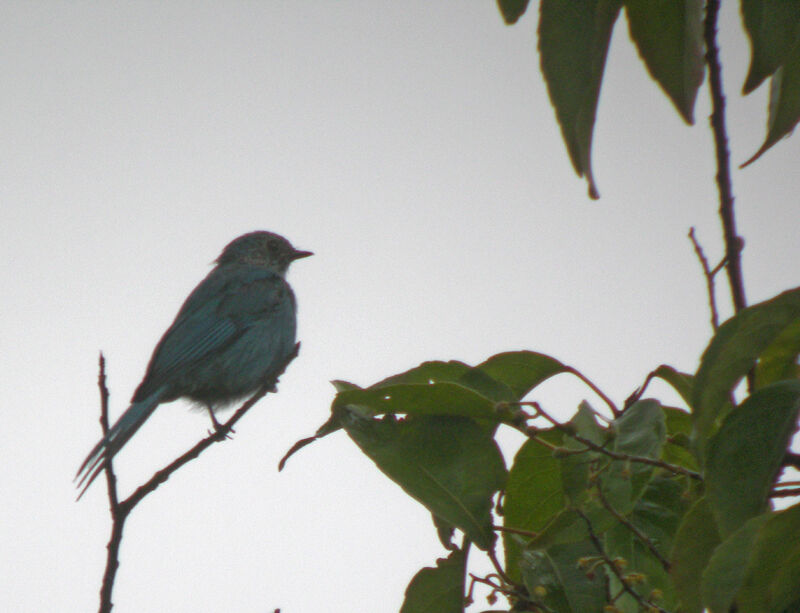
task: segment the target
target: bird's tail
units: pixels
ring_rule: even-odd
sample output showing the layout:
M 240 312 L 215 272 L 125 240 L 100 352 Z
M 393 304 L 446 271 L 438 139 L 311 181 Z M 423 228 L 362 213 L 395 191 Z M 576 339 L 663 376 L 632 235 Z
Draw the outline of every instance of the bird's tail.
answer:
M 77 499 L 80 499 L 94 480 L 104 468 L 106 460 L 111 459 L 127 442 L 150 416 L 158 405 L 164 393 L 164 388 L 161 388 L 144 400 L 132 403 L 109 430 L 105 437 L 93 448 L 81 465 L 76 474 L 77 487 L 82 489 Z

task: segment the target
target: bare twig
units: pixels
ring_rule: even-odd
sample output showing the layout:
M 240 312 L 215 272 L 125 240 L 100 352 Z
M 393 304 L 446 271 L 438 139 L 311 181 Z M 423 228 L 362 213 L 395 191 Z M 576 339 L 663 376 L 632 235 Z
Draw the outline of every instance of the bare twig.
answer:
M 746 307 L 746 302 L 741 263 L 742 239 L 737 235 L 734 208 L 730 170 L 730 166 L 725 119 L 725 100 L 723 92 L 720 61 L 716 41 L 717 23 L 720 6 L 720 0 L 709 0 L 706 4 L 706 13 L 704 23 L 704 38 L 706 49 L 706 62 L 709 68 L 709 83 L 712 106 L 710 121 L 714 137 L 717 165 L 717 181 L 720 203 L 719 211 L 723 227 L 723 232 L 726 249 L 726 265 L 734 308 L 737 313 Z
M 107 547 L 107 559 L 100 594 L 100 613 L 108 613 L 112 609 L 111 595 L 115 578 L 119 565 L 118 557 L 124 523 L 128 513 L 121 511 L 118 499 L 116 477 L 113 469 L 112 460 L 109 456 L 105 461 L 105 469 L 109 501 L 109 507 L 112 518 L 112 532 Z M 108 408 L 109 402 L 109 392 L 106 384 L 105 359 L 101 351 L 99 358 L 98 388 L 100 393 L 101 411 L 100 421 L 102 430 L 104 436 L 109 432 L 109 425 Z
M 622 412 L 617 407 L 615 403 L 598 387 L 590 380 L 578 370 L 572 367 L 566 367 L 565 371 L 570 373 L 577 377 L 582 381 L 596 394 L 605 402 L 615 417 L 619 417 Z
M 488 555 L 498 575 L 505 585 L 506 584 L 516 587 L 514 583 L 508 576 L 505 572 L 497 557 L 494 548 L 494 546 L 487 551 L 487 555 Z
M 298 355 L 300 345 L 298 342 L 277 373 L 269 381 L 265 381 L 259 389 L 224 423 L 219 425 L 216 430 L 155 474 L 123 501 L 117 499 L 116 479 L 111 460 L 107 459 L 104 467 L 109 488 L 110 510 L 112 521 L 112 531 L 107 547 L 108 553 L 106 567 L 100 594 L 100 602 L 99 613 L 109 613 L 113 606 L 111 598 L 115 576 L 119 565 L 118 557 L 125 521 L 132 510 L 144 497 L 151 493 L 163 483 L 178 469 L 199 455 L 214 443 L 226 440 L 233 427 L 253 405 L 268 393 L 274 391 L 278 380 L 292 360 Z M 101 396 L 101 423 L 104 435 L 108 432 L 108 391 L 105 385 L 105 362 L 101 353 L 100 362 L 100 373 L 98 380 Z
M 718 265 L 714 270 L 711 270 L 702 248 L 695 236 L 695 228 L 691 227 L 688 235 L 694 247 L 695 252 L 702 267 L 706 283 L 711 317 L 711 324 L 714 331 L 719 328 L 718 313 L 716 303 L 714 278 L 716 273 L 721 269 L 722 264 Z
M 787 451 L 784 456 L 782 463 L 785 466 L 791 466 L 796 469 L 800 470 L 800 454 L 795 453 L 790 451 Z
M 535 402 L 522 402 L 518 404 L 532 407 L 536 410 L 537 414 L 542 416 L 556 428 L 577 442 L 581 443 L 589 449 L 605 455 L 613 459 L 646 464 L 662 468 L 672 473 L 685 475 L 696 480 L 702 480 L 702 476 L 698 473 L 678 465 L 674 465 L 660 460 L 643 456 L 637 456 L 625 453 L 618 452 L 607 449 L 580 435 L 548 414 Z M 524 427 L 520 430 L 528 436 L 535 436 L 538 431 L 535 428 L 533 433 L 529 433 Z
M 770 497 L 776 498 L 779 497 L 789 497 L 800 496 L 800 488 L 792 488 L 790 489 L 775 489 L 770 493 Z
M 631 587 L 629 579 L 624 576 L 616 564 L 610 559 L 597 535 L 589 518 L 580 508 L 574 508 L 574 511 L 583 519 L 586 524 L 589 537 L 596 550 L 607 566 L 614 574 L 620 582 L 623 590 L 633 597 L 644 611 L 653 610 L 663 613 L 669 613 L 656 604 L 642 596 Z

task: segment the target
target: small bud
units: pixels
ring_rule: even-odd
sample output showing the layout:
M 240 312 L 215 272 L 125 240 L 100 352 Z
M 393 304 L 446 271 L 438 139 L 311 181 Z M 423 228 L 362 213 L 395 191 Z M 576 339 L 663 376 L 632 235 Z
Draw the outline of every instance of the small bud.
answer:
M 544 586 L 540 585 L 537 585 L 533 590 L 533 595 L 538 598 L 543 598 L 547 596 L 547 590 Z
M 619 570 L 624 570 L 627 566 L 628 563 L 627 560 L 621 557 L 616 557 L 613 561 L 614 566 Z
M 651 591 L 651 592 L 648 597 L 649 600 L 661 600 L 663 597 L 663 591 L 657 588 L 656 588 Z

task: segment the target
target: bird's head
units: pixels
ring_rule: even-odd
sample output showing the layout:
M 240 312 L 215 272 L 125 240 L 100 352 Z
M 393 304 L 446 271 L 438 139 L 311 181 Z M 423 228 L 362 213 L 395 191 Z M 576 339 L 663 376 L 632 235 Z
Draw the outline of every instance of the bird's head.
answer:
M 238 237 L 229 243 L 215 262 L 221 266 L 232 264 L 249 264 L 269 269 L 283 276 L 291 263 L 295 260 L 313 255 L 312 252 L 297 250 L 283 236 L 267 231 L 255 231 Z

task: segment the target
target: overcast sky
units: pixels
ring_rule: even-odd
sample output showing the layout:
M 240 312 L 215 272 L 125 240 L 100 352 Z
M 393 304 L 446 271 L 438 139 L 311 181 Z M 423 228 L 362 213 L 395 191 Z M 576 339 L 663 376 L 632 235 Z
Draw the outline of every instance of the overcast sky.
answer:
M 603 198 L 593 203 L 570 166 L 538 68 L 535 13 L 505 27 L 493 2 L 7 2 L 0 4 L 0 240 L 4 313 L 0 328 L 4 471 L 0 471 L 0 593 L 7 612 L 95 611 L 110 524 L 102 479 L 76 504 L 72 475 L 98 436 L 97 352 L 106 353 L 113 416 L 120 414 L 142 376 L 153 346 L 227 241 L 249 230 L 272 229 L 317 255 L 294 266 L 289 276 L 298 298 L 301 353 L 272 394 L 239 422 L 234 440 L 215 446 L 138 506 L 127 524 L 115 594 L 115 613 L 150 612 L 396 612 L 412 574 L 444 553 L 426 511 L 381 474 L 341 431 L 301 451 L 279 475 L 276 463 L 294 441 L 310 434 L 327 418 L 335 378 L 366 385 L 434 358 L 478 363 L 496 352 L 520 349 L 543 351 L 577 367 L 620 402 L 661 362 L 692 372 L 710 334 L 704 282 L 686 233 L 694 225 L 712 261 L 722 255 L 705 84 L 698 99 L 695 128 L 686 126 L 645 71 L 629 40 L 624 16 L 615 27 L 593 142 L 595 175 Z M 795 136 L 733 176 L 748 298 L 756 303 L 798 283 L 798 203 L 800 140 Z M 733 163 L 747 160 L 765 137 L 766 86 L 744 99 L 739 93 L 750 57 L 734 2 L 723 4 L 721 42 Z M 208 419 L 179 402 L 161 407 L 115 462 L 124 494 L 207 433 Z M 565 418 L 589 392 L 573 382 L 556 378 L 535 396 Z M 519 440 L 502 435 L 509 462 Z M 719 292 L 724 317 L 731 313 L 725 284 Z

